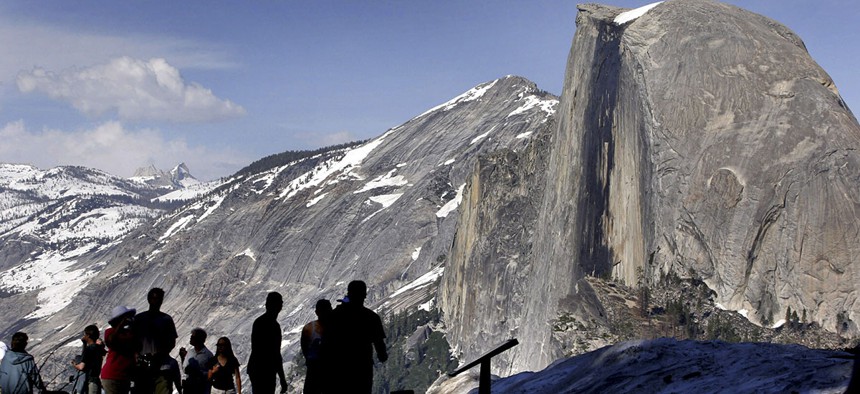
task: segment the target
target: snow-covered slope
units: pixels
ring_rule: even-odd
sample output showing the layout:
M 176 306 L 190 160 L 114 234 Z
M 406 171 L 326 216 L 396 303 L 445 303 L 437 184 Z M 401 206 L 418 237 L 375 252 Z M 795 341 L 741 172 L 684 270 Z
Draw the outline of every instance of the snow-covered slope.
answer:
M 78 264 L 81 256 L 95 254 L 108 248 L 132 230 L 162 214 L 170 206 L 149 201 L 166 189 L 117 177 L 95 169 L 69 166 L 42 170 L 28 165 L 0 164 L 0 262 L 0 295 L 30 294 L 35 306 L 22 317 L 35 318 L 49 316 L 67 305 L 71 300 L 106 263 L 101 261 Z
M 521 373 L 492 381 L 492 393 L 562 394 L 567 393 L 777 393 L 844 393 L 849 383 L 853 365 L 853 355 L 839 351 L 810 349 L 802 346 L 761 343 L 740 343 L 685 341 L 664 338 L 648 341 L 627 341 L 578 356 L 559 360 L 542 371 Z M 463 377 L 438 382 L 427 393 L 476 393 L 477 381 L 465 373 Z
M 167 293 L 163 310 L 173 314 L 181 333 L 197 325 L 230 336 L 237 344 L 248 344 L 251 318 L 259 314 L 266 292 L 276 290 L 285 295 L 284 312 L 279 319 L 285 330 L 285 360 L 292 360 L 300 327 L 313 317 L 313 305 L 319 298 L 335 299 L 343 295 L 347 281 L 360 278 L 369 284 L 369 302 L 384 311 L 429 309 L 457 226 L 459 197 L 480 156 L 497 151 L 524 149 L 534 132 L 546 129 L 558 99 L 520 77 L 506 77 L 480 85 L 462 96 L 363 143 L 319 152 L 236 175 L 203 192 L 201 197 L 127 234 L 118 245 L 86 254 L 56 274 L 65 275 L 80 269 L 97 271 L 78 294 L 57 292 L 53 298 L 69 301 L 66 307 L 43 319 L 27 321 L 40 306 L 30 299 L 14 303 L 15 310 L 0 321 L 0 327 L 17 326 L 44 340 L 44 346 L 33 346 L 34 353 L 47 352 L 77 336 L 82 322 L 100 321 L 117 303 L 145 309 L 144 295 L 151 286 L 161 286 Z M 21 300 L 21 295 L 5 299 L 0 296 L 0 308 Z M 238 353 L 247 357 L 247 347 L 239 345 Z M 54 321 L 69 322 L 60 327 Z

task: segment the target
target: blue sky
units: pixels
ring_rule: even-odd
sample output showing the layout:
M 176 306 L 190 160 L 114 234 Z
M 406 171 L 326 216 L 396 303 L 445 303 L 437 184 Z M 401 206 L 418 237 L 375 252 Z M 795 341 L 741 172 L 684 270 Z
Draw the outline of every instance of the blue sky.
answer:
M 199 178 L 211 179 L 227 175 L 258 158 L 291 149 L 307 149 L 376 136 L 478 84 L 510 74 L 527 77 L 549 92 L 560 93 L 566 60 L 575 29 L 576 1 L 324 1 L 223 1 L 5 1 L 0 4 L 0 142 L 0 162 L 28 163 L 44 168 L 60 165 L 82 165 L 99 168 L 121 176 L 130 176 L 137 167 L 153 164 L 164 170 L 184 161 Z M 850 108 L 860 108 L 860 77 L 857 72 L 860 7 L 853 1 L 735 1 L 731 3 L 778 20 L 799 34 L 816 60 L 832 76 Z M 650 2 L 618 0 L 605 3 L 634 9 Z

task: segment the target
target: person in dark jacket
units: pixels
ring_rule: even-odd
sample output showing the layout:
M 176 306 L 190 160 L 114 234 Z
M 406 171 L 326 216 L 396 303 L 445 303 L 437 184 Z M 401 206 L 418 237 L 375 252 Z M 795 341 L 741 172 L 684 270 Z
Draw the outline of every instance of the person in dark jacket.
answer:
M 371 393 L 373 381 L 373 351 L 376 350 L 377 358 L 380 362 L 386 362 L 388 356 L 384 340 L 385 336 L 384 330 L 380 317 L 374 312 L 363 305 L 367 294 L 367 287 L 364 281 L 353 281 L 348 284 L 347 296 L 342 299 L 340 304 L 332 311 L 331 352 L 330 372 L 338 378 L 332 380 L 332 392 Z
M 252 327 L 251 344 L 251 352 L 247 367 L 247 371 L 251 384 L 252 391 L 256 394 L 273 394 L 275 390 L 275 375 L 279 378 L 282 394 L 288 390 L 283 365 L 281 350 L 282 333 L 277 317 L 283 307 L 283 300 L 281 294 L 276 292 L 271 292 L 267 295 L 265 307 L 267 311 L 255 320 Z
M 5 354 L 0 365 L 0 391 L 4 394 L 31 394 L 37 389 L 44 391 L 45 387 L 37 368 L 33 356 L 26 352 L 26 346 L 28 342 L 28 335 L 22 332 L 16 332 L 12 337 L 10 348 Z
M 104 343 L 99 339 L 100 335 L 99 329 L 94 325 L 90 325 L 84 328 L 84 333 L 82 340 L 84 347 L 80 358 L 80 362 L 72 361 L 73 367 L 82 373 L 81 389 L 77 392 L 84 394 L 100 394 L 102 390 L 102 385 L 100 379 L 100 375 L 104 357 L 106 353 Z

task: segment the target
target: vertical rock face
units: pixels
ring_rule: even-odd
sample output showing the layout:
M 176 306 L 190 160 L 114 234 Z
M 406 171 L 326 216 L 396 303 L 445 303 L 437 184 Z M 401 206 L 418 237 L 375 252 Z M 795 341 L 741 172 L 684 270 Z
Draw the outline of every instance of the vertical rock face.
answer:
M 541 368 L 559 356 L 561 345 L 552 338 L 551 321 L 566 313 L 580 321 L 600 320 L 601 312 L 583 275 L 611 276 L 635 285 L 640 274 L 654 279 L 670 271 L 703 279 L 717 294 L 717 301 L 726 308 L 748 312 L 749 319 L 762 325 L 776 321 L 786 309 L 803 310 L 827 329 L 856 333 L 855 321 L 860 310 L 856 256 L 860 250 L 860 154 L 860 127 L 840 97 L 830 78 L 810 57 L 800 39 L 787 28 L 767 18 L 728 5 L 705 0 L 667 1 L 639 13 L 598 5 L 581 5 L 554 132 L 546 154 L 505 160 L 530 168 L 547 167 L 540 186 L 509 185 L 511 177 L 501 179 L 505 192 L 489 197 L 487 181 L 495 178 L 483 165 L 472 179 L 454 249 L 453 257 L 442 290 L 471 289 L 459 298 L 452 294 L 443 309 L 451 327 L 461 323 L 485 330 L 488 335 L 465 332 L 451 337 L 467 359 L 507 336 L 517 336 L 522 344 L 493 369 L 500 373 Z M 497 256 L 504 243 L 487 223 L 502 217 L 520 198 L 518 190 L 530 187 L 541 192 L 526 204 L 533 231 L 516 246 L 530 257 L 513 266 Z M 493 329 L 481 321 L 503 322 Z M 469 271 L 497 273 L 481 277 Z M 525 170 L 504 169 L 512 175 Z

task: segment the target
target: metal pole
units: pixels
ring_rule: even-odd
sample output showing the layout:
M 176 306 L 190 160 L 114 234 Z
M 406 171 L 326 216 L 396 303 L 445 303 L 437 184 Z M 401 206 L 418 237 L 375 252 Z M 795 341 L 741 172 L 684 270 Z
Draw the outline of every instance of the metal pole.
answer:
M 490 357 L 481 362 L 480 366 L 479 389 L 479 394 L 491 394 L 491 382 L 490 361 Z

